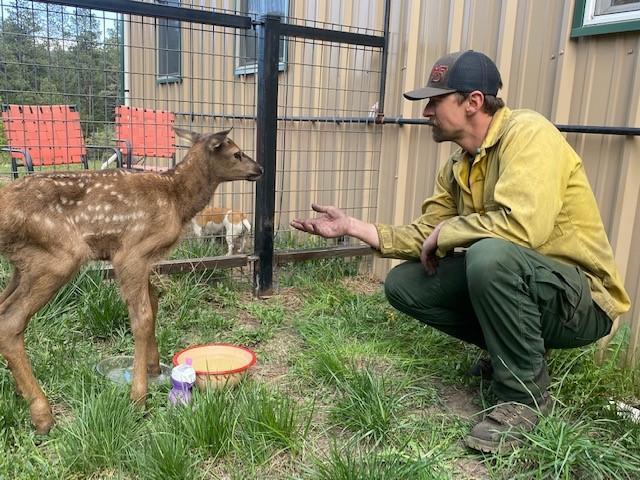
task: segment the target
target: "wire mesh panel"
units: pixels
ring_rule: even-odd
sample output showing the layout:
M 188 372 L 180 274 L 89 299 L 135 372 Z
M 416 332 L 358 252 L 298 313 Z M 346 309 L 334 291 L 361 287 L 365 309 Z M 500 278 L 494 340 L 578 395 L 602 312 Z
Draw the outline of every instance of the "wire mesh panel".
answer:
M 367 221 L 375 220 L 382 126 L 374 124 L 381 80 L 381 49 L 339 42 L 340 31 L 380 35 L 380 29 L 374 31 L 369 2 L 310 2 L 231 0 L 121 2 L 118 12 L 101 11 L 99 1 L 71 2 L 91 9 L 20 0 L 0 0 L 0 103 L 45 109 L 64 104 L 77 114 L 81 128 L 78 143 L 86 146 L 86 161 L 78 165 L 67 159 L 34 165 L 35 170 L 82 168 L 110 168 L 120 164 L 141 170 L 165 171 L 182 160 L 189 145 L 171 134 L 171 126 L 198 132 L 212 132 L 231 129 L 230 137 L 250 156 L 256 156 L 257 83 L 259 46 L 255 27 L 266 12 L 279 14 L 283 23 L 326 30 L 319 41 L 294 35 L 280 37 L 278 63 L 278 116 L 275 229 L 276 249 L 309 245 L 311 237 L 294 235 L 288 226 L 291 219 L 310 215 L 310 203 L 334 204 Z M 185 236 L 199 241 L 182 244 L 175 255 L 182 257 L 197 257 L 236 252 L 214 242 L 200 242 L 200 236 L 217 235 L 219 223 L 242 225 L 244 253 L 251 254 L 256 192 L 253 182 L 232 182 L 221 185 L 210 202 L 211 210 L 187 227 Z M 0 176 L 6 181 L 22 173 L 19 155 L 12 151 L 11 138 L 1 131 Z M 339 25 L 335 20 L 349 18 L 353 26 Z
M 45 160 L 35 159 L 34 169 L 79 168 L 86 167 L 84 145 L 88 148 L 87 155 L 94 160 L 113 149 L 111 138 L 113 110 L 121 98 L 119 55 L 122 43 L 115 14 L 66 8 L 61 6 L 20 0 L 13 1 L 1 0 L 0 5 L 0 99 L 5 113 L 0 140 L 3 150 L 12 149 L 16 160 L 16 151 L 26 148 L 24 142 L 16 141 L 6 130 L 12 126 L 7 114 L 11 113 L 15 122 L 21 121 L 34 127 L 25 130 L 26 142 L 34 151 L 48 149 L 53 152 Z M 6 154 L 1 154 L 0 177 L 7 180 L 11 165 Z M 46 131 L 54 132 L 52 139 L 45 136 Z M 66 112 L 64 118 L 54 113 Z M 82 131 L 77 130 L 81 123 Z
M 237 57 L 238 46 L 245 37 L 255 44 L 255 39 L 242 28 L 222 26 L 163 17 L 161 8 L 180 7 L 192 9 L 195 19 L 198 12 L 236 12 L 219 10 L 224 2 L 182 2 L 175 0 L 147 3 L 144 15 L 96 10 L 21 0 L 0 0 L 0 101 L 3 105 L 4 120 L 0 134 L 0 176 L 4 182 L 25 174 L 27 167 L 22 151 L 32 152 L 34 171 L 111 168 L 128 159 L 133 169 L 163 171 L 183 160 L 188 144 L 173 134 L 173 126 L 201 133 L 232 129 L 229 136 L 250 156 L 254 156 L 256 85 L 254 74 L 236 72 L 240 63 L 249 64 L 251 59 Z M 220 186 L 211 201 L 212 206 L 245 214 L 245 226 L 252 223 L 255 187 L 251 182 L 231 182 Z M 228 252 L 224 237 L 211 228 L 197 230 L 206 238 L 194 238 L 195 230 L 189 224 L 185 232 L 186 239 L 174 255 L 181 257 L 222 255 Z M 59 122 L 50 114 L 59 110 L 74 115 L 73 121 Z M 245 253 L 250 253 L 252 242 L 249 229 L 244 228 Z M 86 164 L 76 160 L 79 145 Z M 34 121 L 34 115 L 43 121 L 49 118 L 48 124 Z M 67 157 L 60 157 L 60 153 L 70 152 Z M 89 2 L 99 8 L 101 2 Z M 70 131 L 59 131 L 61 125 Z
M 243 29 L 137 15 L 124 15 L 123 28 L 124 104 L 133 108 L 172 113 L 176 127 L 199 132 L 212 132 L 233 128 L 229 136 L 249 155 L 254 157 L 256 81 L 253 75 L 240 75 L 235 72 L 239 60 L 236 54 L 236 45 L 246 34 Z M 211 202 L 212 206 L 244 212 L 250 219 L 253 213 L 254 193 L 253 184 L 246 182 L 232 182 L 219 187 Z M 185 7 L 202 11 L 212 11 L 215 6 L 168 1 L 164 5 Z M 170 166 L 171 159 L 151 158 L 145 163 L 152 168 L 162 169 Z M 143 120 L 142 129 L 152 130 L 141 136 L 153 139 L 161 125 Z M 175 162 L 183 159 L 186 145 L 182 139 L 176 145 Z
M 279 96 L 279 115 L 278 162 L 276 201 L 278 233 L 289 232 L 288 224 L 291 219 L 309 216 L 311 201 L 323 205 L 337 205 L 350 214 L 368 221 L 375 219 L 382 128 L 373 123 L 378 101 L 380 76 L 380 51 L 367 47 L 345 45 L 301 39 L 287 38 L 290 72 L 281 82 Z

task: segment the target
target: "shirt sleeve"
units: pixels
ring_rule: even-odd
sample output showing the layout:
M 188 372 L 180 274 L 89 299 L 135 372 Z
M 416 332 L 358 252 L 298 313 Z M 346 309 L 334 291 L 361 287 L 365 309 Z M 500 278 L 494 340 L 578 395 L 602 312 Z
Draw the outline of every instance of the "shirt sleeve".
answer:
M 484 212 L 452 217 L 441 228 L 438 240 L 438 254 L 442 256 L 456 247 L 466 247 L 480 239 L 490 237 L 507 239 L 521 245 L 534 249 L 545 243 L 553 231 L 557 216 L 561 209 L 565 189 L 574 163 L 567 160 L 568 146 L 559 132 L 550 124 L 533 121 L 507 131 L 497 146 L 500 164 L 499 179 L 495 186 L 494 197 L 497 208 Z

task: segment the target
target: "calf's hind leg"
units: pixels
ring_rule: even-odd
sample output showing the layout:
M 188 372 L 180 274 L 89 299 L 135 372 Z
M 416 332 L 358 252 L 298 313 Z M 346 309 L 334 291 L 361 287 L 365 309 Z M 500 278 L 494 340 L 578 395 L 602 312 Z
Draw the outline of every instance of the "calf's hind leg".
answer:
M 0 295 L 0 305 L 14 292 L 18 285 L 20 276 L 18 271 L 14 269 L 11 277 L 7 285 Z
M 29 405 L 31 420 L 38 434 L 47 434 L 53 425 L 54 421 L 49 404 L 33 373 L 31 364 L 26 354 L 24 343 L 24 332 L 31 317 L 52 298 L 55 293 L 72 277 L 76 270 L 76 265 L 63 259 L 56 259 L 56 271 L 46 269 L 46 265 L 35 256 L 32 270 L 15 273 L 7 288 L 2 295 L 4 299 L 0 305 L 0 352 L 5 358 L 14 377 L 17 391 L 25 398 Z
M 151 328 L 154 333 L 150 338 L 147 349 L 147 373 L 153 375 L 160 375 L 159 354 L 157 340 L 155 335 L 156 323 L 158 308 L 158 294 L 156 288 L 152 285 L 149 279 L 148 288 L 152 312 L 152 324 Z

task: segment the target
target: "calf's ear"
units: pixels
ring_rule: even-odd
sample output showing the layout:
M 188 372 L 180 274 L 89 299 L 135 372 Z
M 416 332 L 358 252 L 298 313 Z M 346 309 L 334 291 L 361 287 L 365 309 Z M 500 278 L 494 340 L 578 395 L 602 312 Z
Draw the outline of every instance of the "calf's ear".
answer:
M 217 132 L 212 135 L 208 145 L 208 148 L 212 149 L 212 150 L 217 148 L 224 142 L 228 135 L 231 130 L 231 128 L 226 130 L 225 130 L 218 132 Z
M 188 141 L 193 145 L 194 144 L 200 139 L 200 135 L 199 133 L 188 130 L 175 127 L 174 126 L 174 130 L 177 136 L 184 139 Z

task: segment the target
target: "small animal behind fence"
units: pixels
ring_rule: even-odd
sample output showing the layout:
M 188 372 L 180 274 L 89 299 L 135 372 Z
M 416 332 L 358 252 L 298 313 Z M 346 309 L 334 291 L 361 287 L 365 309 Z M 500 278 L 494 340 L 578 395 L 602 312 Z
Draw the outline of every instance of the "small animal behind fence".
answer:
M 200 237 L 209 237 L 224 236 L 227 246 L 227 255 L 232 255 L 236 252 L 241 254 L 245 252 L 246 240 L 250 234 L 252 228 L 247 216 L 244 212 L 234 210 L 222 207 L 218 207 L 208 206 L 196 215 L 192 220 L 192 229 L 195 236 Z
M 0 253 L 8 259 L 14 270 L 6 288 L 0 295 L 0 351 L 7 361 L 16 383 L 16 388 L 28 402 L 32 421 L 38 433 L 48 433 L 54 421 L 49 404 L 34 375 L 24 347 L 24 333 L 30 318 L 53 297 L 58 290 L 73 277 L 88 260 L 110 260 L 128 310 L 135 344 L 131 400 L 143 404 L 147 393 L 147 373 L 160 374 L 158 346 L 155 335 L 155 321 L 159 299 L 149 279 L 153 264 L 165 256 L 180 238 L 183 228 L 207 205 L 219 183 L 235 180 L 256 180 L 264 170 L 227 137 L 228 131 L 202 134 L 176 129 L 176 134 L 192 142 L 183 162 L 163 173 L 137 172 L 118 170 L 87 171 L 31 175 L 18 180 L 0 190 Z

